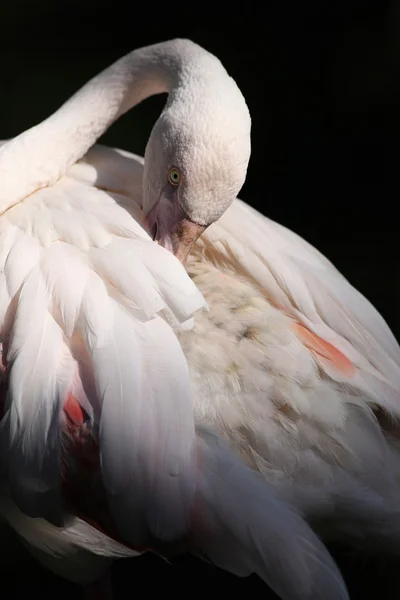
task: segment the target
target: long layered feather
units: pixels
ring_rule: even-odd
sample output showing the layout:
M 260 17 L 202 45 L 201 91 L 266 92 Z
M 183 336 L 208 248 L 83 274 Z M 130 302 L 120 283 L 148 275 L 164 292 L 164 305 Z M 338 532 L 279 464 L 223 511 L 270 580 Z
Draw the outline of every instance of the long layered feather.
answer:
M 221 266 L 244 280 L 252 283 L 268 301 L 304 325 L 323 340 L 332 344 L 347 357 L 356 368 L 356 378 L 351 383 L 361 389 L 371 404 L 380 406 L 393 416 L 400 417 L 400 405 L 398 401 L 400 390 L 400 347 L 385 321 L 368 300 L 351 285 L 322 254 L 294 233 L 265 217 L 241 201 L 237 199 L 222 218 L 208 229 L 198 242 L 198 250 L 206 254 L 207 260 Z M 342 382 L 347 380 L 330 368 L 326 361 L 322 366 L 330 377 Z
M 198 533 L 204 553 L 215 564 L 239 576 L 257 573 L 284 600 L 347 599 L 348 595 L 344 582 L 333 560 L 321 542 L 295 510 L 280 499 L 260 475 L 247 468 L 233 454 L 219 438 L 203 429 L 198 428 L 198 442 L 201 468 L 199 488 L 199 504 L 206 516 Z
M 148 530 L 164 538 L 179 536 L 187 526 L 189 506 L 194 485 L 191 481 L 194 437 L 193 412 L 186 362 L 173 331 L 160 314 L 178 326 L 192 317 L 195 310 L 205 305 L 204 300 L 178 261 L 170 254 L 152 243 L 140 225 L 106 193 L 64 177 L 55 187 L 38 192 L 3 215 L 0 221 L 0 265 L 7 293 L 2 294 L 3 363 L 7 365 L 8 388 L 4 415 L 0 428 L 0 443 L 12 495 L 20 508 L 29 516 L 46 518 L 56 524 L 61 523 L 65 509 L 61 494 L 60 431 L 63 421 L 63 407 L 71 389 L 99 428 L 103 478 L 117 523 L 123 529 L 131 523 L 129 533 L 136 536 L 138 544 Z M 84 377 L 88 359 L 96 380 L 91 389 Z

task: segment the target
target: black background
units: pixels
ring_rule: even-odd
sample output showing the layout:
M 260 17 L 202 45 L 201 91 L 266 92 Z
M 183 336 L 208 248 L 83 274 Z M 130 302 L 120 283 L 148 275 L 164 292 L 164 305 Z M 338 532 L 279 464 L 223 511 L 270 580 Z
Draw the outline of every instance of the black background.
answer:
M 47 117 L 87 80 L 130 49 L 179 36 L 190 38 L 218 56 L 244 92 L 252 117 L 252 159 L 241 197 L 268 216 L 288 226 L 319 248 L 377 307 L 400 338 L 400 317 L 398 309 L 398 219 L 397 144 L 399 128 L 400 7 L 398 1 L 334 0 L 316 3 L 279 0 L 263 2 L 120 2 L 18 0 L 0 5 L 0 138 L 11 137 Z M 190 569 L 142 559 L 115 568 L 116 586 L 130 585 L 132 595 L 155 593 L 160 584 L 166 593 L 265 593 L 264 586 L 222 575 L 210 568 L 192 563 Z M 163 104 L 164 97 L 154 97 L 132 111 L 109 130 L 101 141 L 142 154 L 151 128 Z M 21 563 L 18 577 L 5 566 L 15 562 L 10 553 L 3 563 L 7 584 L 14 584 L 7 597 L 19 597 L 26 593 L 68 594 L 74 589 L 48 576 L 31 564 Z M 364 597 L 373 577 L 378 577 L 381 598 L 398 597 L 387 578 L 388 566 L 381 575 L 371 565 L 340 554 L 355 598 Z

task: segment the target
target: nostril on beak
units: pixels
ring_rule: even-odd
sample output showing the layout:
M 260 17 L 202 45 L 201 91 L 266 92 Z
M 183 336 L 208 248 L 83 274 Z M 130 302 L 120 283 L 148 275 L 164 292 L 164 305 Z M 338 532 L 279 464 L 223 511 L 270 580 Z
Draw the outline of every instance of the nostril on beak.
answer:
M 157 237 L 158 229 L 158 223 L 156 220 L 155 222 L 152 229 L 152 237 L 153 241 L 155 241 Z
M 144 221 L 144 224 L 148 234 L 154 242 L 156 238 L 158 230 L 158 225 L 157 220 L 153 221 L 153 220 L 146 217 Z

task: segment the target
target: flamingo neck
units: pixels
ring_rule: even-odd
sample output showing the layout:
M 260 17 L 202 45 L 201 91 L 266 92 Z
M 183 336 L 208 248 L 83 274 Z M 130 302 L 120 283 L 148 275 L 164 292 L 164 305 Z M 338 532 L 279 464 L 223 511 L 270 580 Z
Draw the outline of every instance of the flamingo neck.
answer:
M 138 49 L 126 55 L 91 80 L 74 95 L 52 115 L 44 121 L 19 135 L 0 148 L 0 215 L 39 189 L 50 186 L 63 176 L 74 163 L 80 159 L 116 119 L 149 96 L 166 92 L 169 94 L 183 85 L 189 68 L 203 55 L 213 56 L 192 42 L 179 39 Z

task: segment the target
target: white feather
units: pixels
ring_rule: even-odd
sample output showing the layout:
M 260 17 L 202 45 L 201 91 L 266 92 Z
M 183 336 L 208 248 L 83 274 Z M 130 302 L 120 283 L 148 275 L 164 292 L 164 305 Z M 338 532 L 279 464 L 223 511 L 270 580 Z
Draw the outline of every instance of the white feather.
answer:
M 138 545 L 145 543 L 149 529 L 155 537 L 165 540 L 178 538 L 187 531 L 194 486 L 194 428 L 190 389 L 186 364 L 181 348 L 165 322 L 157 317 L 147 322 L 133 322 L 121 308 L 114 306 L 111 338 L 106 346 L 90 346 L 98 390 L 102 405 L 100 435 L 103 478 L 109 495 L 110 506 L 122 537 Z
M 256 573 L 284 600 L 348 599 L 348 594 L 340 573 L 331 557 L 321 542 L 295 510 L 280 499 L 260 475 L 245 467 L 216 436 L 198 428 L 201 463 L 199 490 L 200 502 L 209 518 L 200 532 L 203 552 L 217 565 L 240 576 Z
M 118 559 L 138 556 L 138 553 L 115 541 L 79 518 L 72 519 L 66 527 L 61 528 L 55 527 L 45 520 L 40 518 L 31 518 L 20 511 L 13 501 L 8 487 L 2 482 L 0 486 L 0 498 L 2 515 L 20 537 L 29 551 L 40 563 L 60 576 L 79 584 L 90 583 L 98 578 L 110 564 L 113 559 Z
M 205 302 L 178 260 L 152 242 L 139 224 L 106 193 L 66 178 L 52 188 L 39 191 L 1 217 L 0 259 L 5 288 L 3 292 L 3 320 L 0 326 L 9 337 L 7 359 L 11 366 L 6 415 L 1 424 L 0 441 L 7 460 L 10 485 L 18 506 L 31 516 L 44 516 L 56 522 L 61 518 L 62 504 L 57 494 L 60 482 L 59 429 L 62 405 L 74 379 L 80 356 L 73 358 L 76 335 L 83 339 L 91 354 L 106 418 L 98 412 L 97 400 L 81 394 L 84 406 L 101 424 L 105 480 L 112 493 L 124 482 L 121 470 L 113 471 L 120 458 L 129 473 L 128 482 L 137 477 L 146 488 L 136 496 L 144 511 L 138 529 L 143 525 L 167 537 L 182 530 L 188 518 L 182 507 L 189 503 L 193 485 L 190 481 L 191 440 L 194 436 L 191 397 L 185 360 L 172 330 L 158 314 L 170 314 L 183 323 Z M 176 505 L 175 520 L 157 513 L 162 496 L 169 492 Z M 153 472 L 150 449 L 163 458 L 159 472 Z M 6 323 L 4 317 L 12 302 L 15 309 Z M 181 440 L 174 432 L 182 426 L 185 432 Z M 127 452 L 128 445 L 135 448 L 136 438 L 138 446 L 131 456 Z M 124 515 L 117 511 L 122 530 L 124 526 Z M 158 410 L 156 404 L 162 396 L 165 402 Z M 143 509 L 145 496 L 153 498 Z
M 371 395 L 371 401 L 382 406 L 396 417 L 400 417 L 400 409 L 397 399 L 400 392 L 400 365 L 398 359 L 400 348 L 388 326 L 373 306 L 336 270 L 334 266 L 313 247 L 291 231 L 265 217 L 241 201 L 237 199 L 221 219 L 207 230 L 198 243 L 199 250 L 212 246 L 211 259 L 236 273 L 245 280 L 252 282 L 262 295 L 322 338 L 336 346 L 359 368 L 360 377 L 356 383 L 365 382 L 361 389 Z

